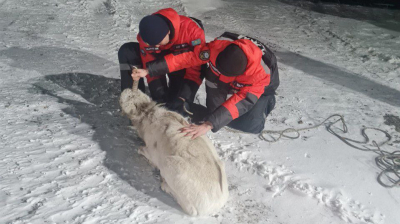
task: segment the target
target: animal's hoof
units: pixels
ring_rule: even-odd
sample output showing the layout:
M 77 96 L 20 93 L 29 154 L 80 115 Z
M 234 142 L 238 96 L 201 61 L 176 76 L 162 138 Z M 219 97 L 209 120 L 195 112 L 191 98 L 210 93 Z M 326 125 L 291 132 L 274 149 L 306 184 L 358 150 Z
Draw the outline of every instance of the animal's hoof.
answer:
M 145 156 L 144 155 L 146 154 L 144 154 L 146 150 L 146 147 L 144 146 L 142 146 L 138 148 L 138 154 Z

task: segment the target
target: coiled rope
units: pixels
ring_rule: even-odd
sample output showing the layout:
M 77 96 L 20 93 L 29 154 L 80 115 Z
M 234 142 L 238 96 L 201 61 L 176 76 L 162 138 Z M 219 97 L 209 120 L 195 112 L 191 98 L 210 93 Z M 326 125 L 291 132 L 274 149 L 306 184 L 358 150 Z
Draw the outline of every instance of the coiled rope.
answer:
M 381 129 L 369 127 L 364 127 L 361 131 L 362 136 L 364 137 L 364 141 L 358 141 L 341 136 L 334 131 L 333 132 L 332 126 L 340 121 L 343 127 L 340 130 L 344 133 L 348 133 L 348 129 L 343 116 L 339 114 L 334 114 L 325 119 L 323 122 L 311 127 L 295 129 L 296 128 L 290 128 L 278 131 L 274 130 L 263 130 L 259 135 L 259 139 L 272 143 L 276 142 L 283 137 L 291 139 L 296 139 L 300 137 L 300 131 L 315 129 L 321 126 L 334 117 L 338 118 L 337 120 L 328 123 L 326 126 L 327 131 L 332 134 L 351 147 L 363 151 L 370 151 L 379 155 L 375 158 L 376 165 L 382 170 L 377 177 L 377 180 L 379 184 L 385 187 L 390 188 L 397 186 L 398 188 L 400 185 L 400 151 L 389 152 L 381 149 L 381 147 L 389 142 L 392 138 L 389 133 Z M 373 148 L 365 146 L 370 140 L 366 132 L 368 130 L 375 130 L 383 133 L 387 139 L 380 144 L 373 140 L 372 142 Z M 250 133 L 239 131 L 228 127 L 224 127 L 230 132 L 237 133 L 250 134 Z M 288 133 L 296 133 L 295 137 L 288 135 Z M 360 144 L 365 144 L 360 147 L 353 143 Z M 271 136 L 275 134 L 279 135 L 277 137 Z M 383 181 L 385 177 L 387 181 Z M 268 134 L 269 138 L 266 137 Z
M 375 158 L 376 165 L 382 170 L 377 177 L 377 180 L 379 184 L 385 187 L 390 188 L 397 186 L 398 188 L 400 185 L 400 151 L 396 151 L 390 152 L 382 150 L 380 147 L 388 143 L 392 138 L 389 133 L 381 129 L 370 127 L 366 127 L 361 130 L 361 133 L 364 138 L 364 141 L 358 141 L 341 136 L 332 130 L 332 126 L 340 121 L 342 125 L 341 131 L 344 133 L 348 133 L 348 128 L 343 116 L 339 114 L 333 114 L 320 123 L 311 127 L 295 129 L 296 128 L 289 128 L 282 130 L 263 130 L 258 136 L 261 140 L 273 143 L 284 137 L 291 139 L 299 139 L 301 131 L 304 131 L 318 128 L 334 117 L 338 118 L 337 120 L 328 123 L 326 126 L 327 131 L 332 134 L 351 147 L 363 151 L 369 151 L 380 155 Z M 384 133 L 387 139 L 387 140 L 378 145 L 373 139 L 372 143 L 375 148 L 371 148 L 364 146 L 360 147 L 351 143 L 366 144 L 370 141 L 368 135 L 366 134 L 366 130 L 375 130 Z M 252 134 L 234 129 L 225 126 L 225 129 L 232 133 Z M 194 114 L 188 110 L 183 104 L 183 110 L 188 114 L 192 116 Z M 288 133 L 296 133 L 295 137 L 288 135 Z M 383 181 L 384 176 L 390 183 Z M 272 140 L 270 140 L 265 136 L 269 135 Z M 271 135 L 278 134 L 276 138 Z

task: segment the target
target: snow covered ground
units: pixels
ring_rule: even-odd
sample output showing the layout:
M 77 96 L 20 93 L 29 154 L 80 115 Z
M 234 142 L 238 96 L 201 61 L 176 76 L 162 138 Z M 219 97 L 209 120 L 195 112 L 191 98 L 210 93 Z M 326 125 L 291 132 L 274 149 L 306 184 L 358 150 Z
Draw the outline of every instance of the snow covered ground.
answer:
M 324 127 L 303 132 L 298 140 L 282 139 L 275 143 L 264 142 L 254 135 L 232 133 L 225 130 L 209 135 L 226 167 L 230 188 L 230 197 L 227 204 L 216 216 L 195 218 L 186 216 L 170 196 L 160 190 L 159 176 L 136 151 L 142 143 L 119 112 L 119 73 L 117 61 L 117 49 L 125 42 L 134 41 L 138 30 L 137 25 L 142 17 L 162 8 L 172 7 L 182 14 L 193 15 L 204 21 L 208 41 L 226 31 L 234 31 L 252 36 L 266 43 L 277 54 L 281 78 L 276 108 L 267 119 L 266 129 L 278 130 L 290 127 L 299 128 L 317 124 L 332 114 L 338 113 L 344 115 L 350 132 L 346 137 L 361 140 L 360 130 L 364 126 L 380 128 L 389 132 L 393 138 L 383 149 L 390 151 L 400 150 L 400 125 L 394 126 L 386 118 L 400 115 L 400 32 L 398 28 L 399 14 L 393 11 L 375 10 L 373 14 L 364 13 L 368 9 L 360 7 L 350 8 L 355 15 L 340 16 L 334 13 L 320 14 L 310 8 L 277 1 L 257 0 L 196 1 L 190 0 L 0 0 L 0 223 L 239 223 L 282 223 L 286 224 L 309 223 L 350 223 L 393 224 L 400 223 L 400 188 L 383 188 L 375 179 L 381 170 L 375 165 L 376 154 L 351 148 L 326 131 Z M 382 142 L 386 139 L 381 132 L 368 131 L 370 139 Z M 197 100 L 204 103 L 205 91 L 201 88 Z M 329 12 L 341 10 L 340 6 L 329 5 Z M 374 18 L 385 18 L 374 24 Z

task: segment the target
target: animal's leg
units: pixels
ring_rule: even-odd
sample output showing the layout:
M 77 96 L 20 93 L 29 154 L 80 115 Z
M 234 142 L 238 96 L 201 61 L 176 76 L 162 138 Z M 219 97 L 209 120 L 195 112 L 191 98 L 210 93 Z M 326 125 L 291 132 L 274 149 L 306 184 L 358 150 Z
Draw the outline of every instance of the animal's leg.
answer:
M 161 184 L 161 189 L 165 192 L 171 195 L 177 202 L 182 208 L 185 212 L 192 216 L 196 216 L 199 215 L 197 209 L 190 203 L 186 200 L 183 200 L 183 198 L 179 196 L 182 196 L 180 195 L 176 195 L 164 179 L 161 180 L 163 180 Z
M 165 179 L 161 176 L 161 172 L 160 171 L 160 176 L 162 184 L 164 181 L 165 183 Z
M 149 154 L 149 149 L 145 146 L 141 146 L 140 148 L 139 146 L 138 153 L 138 154 L 142 155 L 146 158 L 148 162 L 153 168 L 158 168 L 153 163 Z
M 181 207 L 185 212 L 192 216 L 196 216 L 199 215 L 198 211 L 195 206 L 192 205 L 187 199 L 187 195 L 182 195 L 183 192 L 177 192 L 175 193 L 170 187 L 161 174 L 161 189 L 168 194 L 172 196 L 175 200 Z
M 140 146 L 138 149 L 138 154 L 145 156 L 147 159 L 146 153 L 147 149 L 146 146 Z
M 172 191 L 164 179 L 164 178 L 161 177 L 162 181 L 161 179 L 161 189 L 165 192 L 171 195 L 171 196 L 175 196 L 172 194 Z

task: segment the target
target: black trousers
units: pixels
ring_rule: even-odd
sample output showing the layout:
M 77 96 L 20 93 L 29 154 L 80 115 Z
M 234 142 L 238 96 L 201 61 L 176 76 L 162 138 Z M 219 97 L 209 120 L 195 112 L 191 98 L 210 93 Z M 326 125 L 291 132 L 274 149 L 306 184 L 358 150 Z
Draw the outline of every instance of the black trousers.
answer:
M 256 134 L 261 132 L 264 128 L 266 118 L 275 107 L 276 99 L 274 94 L 270 94 L 266 95 L 262 95 L 253 107 L 246 113 L 234 120 L 229 123 L 228 126 L 235 129 L 242 131 Z
M 166 102 L 175 98 L 182 87 L 184 78 L 185 70 L 180 70 L 175 72 L 168 74 L 169 83 L 167 84 L 166 76 L 163 76 L 148 83 L 149 88 L 152 99 L 158 102 Z M 133 66 L 140 68 L 142 68 L 142 60 L 141 60 L 139 43 L 135 42 L 130 42 L 122 45 L 118 52 L 118 57 L 120 66 L 121 82 L 121 92 L 127 88 L 132 88 L 133 82 L 131 75 Z M 139 89 L 143 92 L 145 92 L 145 86 L 144 79 L 139 79 Z
M 253 133 L 260 133 L 264 129 L 265 119 L 275 107 L 276 99 L 273 91 L 268 91 L 263 94 L 252 108 L 244 114 L 229 123 L 227 126 L 244 132 Z M 231 90 L 230 84 L 224 83 L 219 83 L 217 84 L 210 81 L 206 80 L 206 87 L 207 97 L 206 99 L 207 113 L 210 114 L 216 109 L 223 104 L 226 100 L 227 96 Z
M 121 92 L 126 89 L 128 88 L 132 88 L 133 84 L 133 80 L 131 76 L 132 72 L 132 69 L 135 65 L 135 67 L 142 68 L 142 62 L 140 54 L 140 50 L 139 43 L 136 43 L 132 42 L 130 43 L 126 43 L 121 46 L 118 52 L 118 57 L 120 66 L 121 82 Z M 139 79 L 139 89 L 143 92 L 145 92 L 145 84 L 143 79 Z

